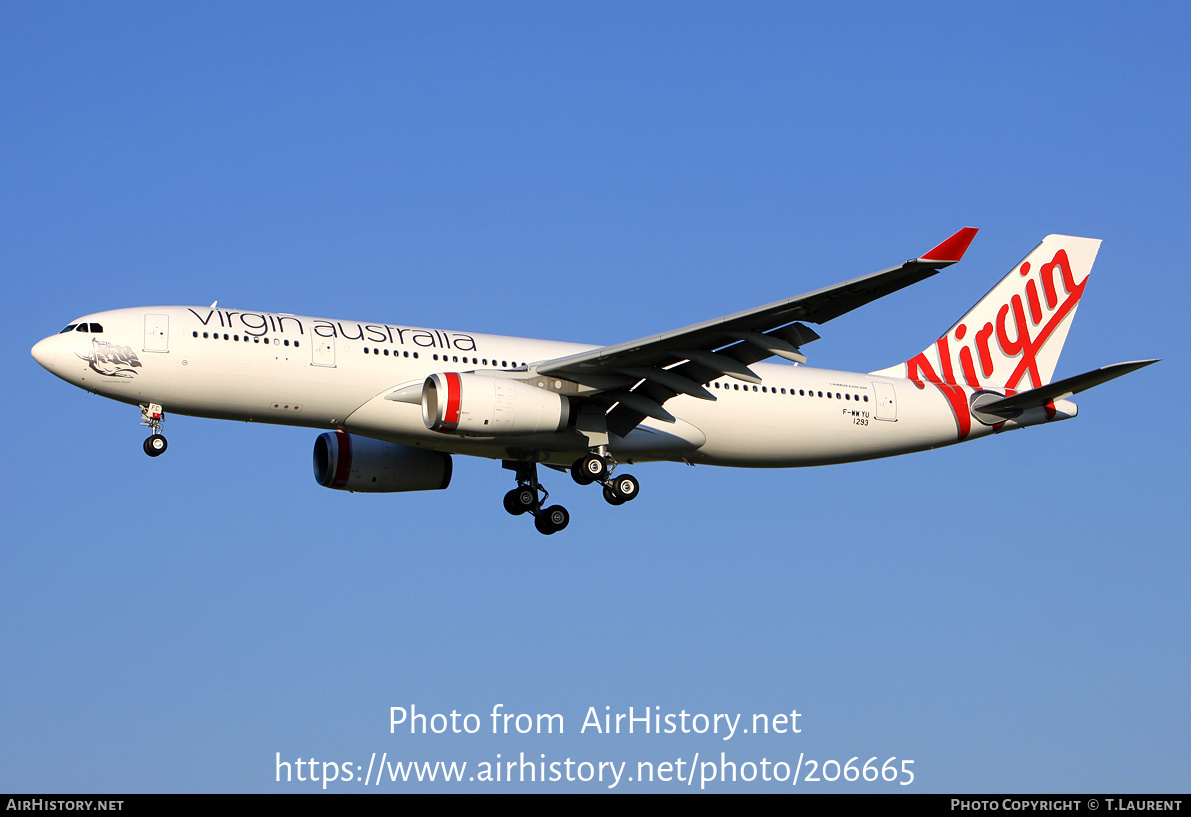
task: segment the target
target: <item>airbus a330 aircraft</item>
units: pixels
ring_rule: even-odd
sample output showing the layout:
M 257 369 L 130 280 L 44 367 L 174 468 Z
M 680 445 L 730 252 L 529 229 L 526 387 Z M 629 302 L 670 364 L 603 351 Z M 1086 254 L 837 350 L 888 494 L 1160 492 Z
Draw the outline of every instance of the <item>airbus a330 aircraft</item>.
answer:
M 1096 239 L 1049 235 L 957 323 L 921 353 L 896 366 L 867 374 L 810 368 L 800 348 L 820 337 L 804 323 L 821 323 L 926 278 L 962 258 L 977 230 L 964 228 L 922 256 L 890 269 L 758 308 L 618 345 L 598 346 L 210 307 L 157 307 L 122 309 L 86 315 L 32 347 L 34 359 L 53 374 L 90 392 L 141 407 L 145 453 L 156 457 L 167 449 L 161 426 L 167 411 L 188 415 L 329 429 L 314 442 L 314 472 L 321 486 L 349 491 L 391 492 L 444 489 L 452 477 L 452 453 L 498 459 L 515 474 L 517 486 L 503 500 L 509 514 L 531 514 L 540 533 L 550 534 L 566 528 L 570 515 L 561 505 L 545 506 L 548 493 L 538 481 L 538 463 L 569 472 L 577 483 L 601 485 L 605 500 L 617 506 L 638 496 L 638 480 L 615 469 L 622 462 L 668 461 L 742 467 L 789 467 L 843 463 L 931 449 L 1011 429 L 1075 417 L 1071 395 L 1156 361 L 1123 362 L 1052 383 L 1051 378 L 1100 244 Z M 760 363 L 775 356 L 791 363 Z

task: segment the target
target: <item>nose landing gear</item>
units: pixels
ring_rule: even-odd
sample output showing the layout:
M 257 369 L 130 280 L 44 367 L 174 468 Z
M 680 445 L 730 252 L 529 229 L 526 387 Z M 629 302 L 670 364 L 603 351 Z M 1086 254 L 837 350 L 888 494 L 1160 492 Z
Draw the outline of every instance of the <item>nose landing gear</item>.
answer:
M 143 449 L 148 456 L 153 457 L 159 456 L 166 451 L 168 444 L 165 437 L 161 433 L 161 426 L 164 421 L 164 412 L 161 405 L 157 404 L 140 404 L 142 418 L 141 425 L 149 428 L 151 432 L 150 436 L 144 441 Z

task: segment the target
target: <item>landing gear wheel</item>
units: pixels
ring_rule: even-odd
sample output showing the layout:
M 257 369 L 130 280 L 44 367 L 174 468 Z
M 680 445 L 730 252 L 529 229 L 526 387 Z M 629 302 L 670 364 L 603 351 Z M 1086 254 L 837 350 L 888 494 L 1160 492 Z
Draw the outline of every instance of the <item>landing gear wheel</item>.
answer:
M 538 514 L 535 519 L 535 527 L 541 534 L 550 535 L 566 528 L 569 523 L 569 512 L 559 504 L 548 508 Z
M 528 487 L 519 487 L 508 492 L 504 498 L 504 508 L 511 515 L 520 515 L 532 510 L 537 502 L 536 493 Z
M 622 504 L 635 498 L 639 493 L 639 483 L 632 475 L 624 474 L 613 479 L 605 489 L 605 498 L 607 499 L 609 493 L 618 500 L 615 504 Z
M 165 412 L 160 404 L 140 404 L 141 416 L 141 425 L 147 427 L 150 431 L 150 435 L 143 444 L 143 448 L 146 454 L 151 457 L 156 457 L 165 452 L 167 445 L 165 437 L 161 435 L 160 429 L 165 418 Z
M 625 500 L 618 497 L 610 486 L 605 486 L 603 489 L 603 496 L 606 502 L 611 505 L 616 506 L 623 504 Z
M 602 457 L 596 454 L 588 454 L 574 463 L 571 468 L 571 474 L 575 482 L 581 485 L 586 485 L 595 482 L 601 482 L 608 476 L 608 462 Z

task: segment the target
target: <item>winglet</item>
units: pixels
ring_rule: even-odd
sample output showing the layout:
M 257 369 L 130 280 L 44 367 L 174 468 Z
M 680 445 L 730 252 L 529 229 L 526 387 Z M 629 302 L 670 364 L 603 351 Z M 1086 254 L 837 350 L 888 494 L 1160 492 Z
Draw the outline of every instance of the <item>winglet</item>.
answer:
M 978 228 L 966 227 L 960 230 L 918 259 L 922 262 L 932 262 L 944 264 L 950 264 L 958 262 L 963 256 L 978 231 Z

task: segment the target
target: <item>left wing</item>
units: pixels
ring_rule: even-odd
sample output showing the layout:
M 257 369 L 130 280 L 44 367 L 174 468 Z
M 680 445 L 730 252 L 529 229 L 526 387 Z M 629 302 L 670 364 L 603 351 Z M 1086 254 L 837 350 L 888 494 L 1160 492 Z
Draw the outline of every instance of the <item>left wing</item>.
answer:
M 539 375 L 565 378 L 595 391 L 593 398 L 613 407 L 607 416 L 608 431 L 624 437 L 647 416 L 666 421 L 675 419 L 662 405 L 679 393 L 710 400 L 716 399 L 704 386 L 724 375 L 755 384 L 761 380 L 748 366 L 773 355 L 801 363 L 807 362 L 799 348 L 820 336 L 800 322 L 822 323 L 931 276 L 962 258 L 978 229 L 965 227 L 920 257 L 885 270 L 792 298 L 650 337 L 538 363 L 533 368 Z

